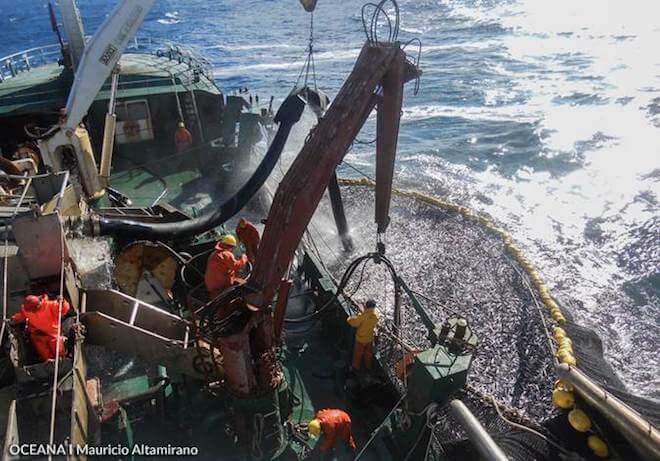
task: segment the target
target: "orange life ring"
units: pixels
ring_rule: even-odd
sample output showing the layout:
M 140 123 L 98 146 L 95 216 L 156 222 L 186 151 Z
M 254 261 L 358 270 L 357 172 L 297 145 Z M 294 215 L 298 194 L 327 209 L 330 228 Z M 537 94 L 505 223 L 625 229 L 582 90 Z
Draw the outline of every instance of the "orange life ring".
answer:
M 131 138 L 139 137 L 140 131 L 140 126 L 138 122 L 134 121 L 126 121 L 123 125 L 123 132 L 126 137 Z

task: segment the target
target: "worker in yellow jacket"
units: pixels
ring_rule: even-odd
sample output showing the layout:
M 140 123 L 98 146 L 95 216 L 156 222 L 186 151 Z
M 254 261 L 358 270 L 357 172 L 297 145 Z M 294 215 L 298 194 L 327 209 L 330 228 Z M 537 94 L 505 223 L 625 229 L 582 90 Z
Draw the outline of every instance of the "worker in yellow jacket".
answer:
M 365 308 L 360 314 L 349 317 L 347 321 L 350 326 L 356 329 L 352 368 L 355 371 L 360 371 L 363 361 L 366 369 L 371 369 L 373 357 L 373 345 L 375 329 L 378 323 L 378 315 L 376 311 L 376 303 L 372 300 L 368 300 L 365 304 Z

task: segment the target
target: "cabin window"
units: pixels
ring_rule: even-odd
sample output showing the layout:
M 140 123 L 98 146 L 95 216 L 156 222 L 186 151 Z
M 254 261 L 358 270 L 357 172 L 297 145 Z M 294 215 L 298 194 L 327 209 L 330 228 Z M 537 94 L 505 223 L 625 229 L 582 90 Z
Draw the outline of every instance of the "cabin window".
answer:
M 148 103 L 146 100 L 134 100 L 130 101 L 118 101 L 115 107 L 115 111 L 117 119 L 116 130 L 116 140 L 117 144 L 126 144 L 152 140 L 154 139 L 153 128 Z

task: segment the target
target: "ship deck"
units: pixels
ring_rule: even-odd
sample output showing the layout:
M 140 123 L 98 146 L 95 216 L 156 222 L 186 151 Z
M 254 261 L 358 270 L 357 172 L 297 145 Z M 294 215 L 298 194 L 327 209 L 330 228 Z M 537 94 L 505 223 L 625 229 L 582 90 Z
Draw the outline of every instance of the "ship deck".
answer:
M 370 381 L 366 372 L 357 378 L 349 377 L 348 372 L 351 360 L 351 349 L 342 345 L 341 334 L 331 326 L 320 321 L 315 323 L 293 324 L 285 329 L 286 349 L 283 364 L 288 384 L 296 398 L 292 413 L 291 420 L 294 425 L 306 424 L 313 418 L 316 411 L 327 408 L 343 409 L 351 416 L 353 433 L 358 449 L 368 441 L 372 433 L 381 423 L 386 415 L 397 402 L 392 400 L 391 396 L 378 393 L 367 394 L 357 390 L 365 379 Z M 380 438 L 376 439 L 359 459 L 368 460 L 390 460 L 392 455 L 383 444 Z M 311 301 L 304 296 L 290 299 L 287 309 L 287 316 L 295 317 L 305 315 L 310 309 Z M 337 459 L 347 459 L 348 451 L 339 449 Z M 311 453 L 312 458 L 318 454 L 318 450 Z
M 334 408 L 345 410 L 352 417 L 352 428 L 358 449 L 368 442 L 371 435 L 396 403 L 388 394 L 375 392 L 364 393 L 355 392 L 359 381 L 347 375 L 351 351 L 340 346 L 343 342 L 341 333 L 331 334 L 334 327 L 321 321 L 286 327 L 284 332 L 285 344 L 281 351 L 281 361 L 288 388 L 291 392 L 291 411 L 288 419 L 289 435 L 294 440 L 276 459 L 283 461 L 295 461 L 301 459 L 350 459 L 351 453 L 342 443 L 338 443 L 334 455 L 323 456 L 317 447 L 319 439 L 307 439 L 305 427 L 319 409 Z M 104 428 L 103 443 L 142 444 L 162 446 L 164 440 L 174 446 L 194 446 L 200 450 L 196 459 L 229 461 L 245 459 L 245 451 L 251 448 L 238 446 L 231 432 L 225 430 L 230 417 L 231 399 L 220 391 L 220 396 L 213 396 L 174 374 L 170 376 L 174 385 L 160 409 L 152 408 L 145 412 L 131 405 L 125 406 L 128 416 L 132 421 L 124 430 L 107 432 Z M 147 392 L 153 384 L 153 379 L 165 370 L 142 364 L 137 360 L 92 348 L 94 363 L 92 374 L 108 377 L 101 382 L 104 402 Z M 310 295 L 292 292 L 286 316 L 303 316 L 316 307 Z M 385 460 L 394 459 L 378 436 L 359 459 L 366 460 Z M 123 373 L 121 380 L 108 378 Z
M 182 93 L 194 90 L 198 90 L 216 94 L 220 92 L 212 80 L 201 73 L 189 62 L 157 55 L 129 53 L 122 56 L 120 63 L 120 78 L 117 94 L 117 99 L 122 99 L 177 92 Z M 72 73 L 57 62 L 52 62 L 20 72 L 15 76 L 0 82 L 0 117 L 47 111 L 56 111 L 65 106 L 73 78 Z M 105 101 L 109 99 L 110 91 L 110 82 L 108 79 L 94 101 Z

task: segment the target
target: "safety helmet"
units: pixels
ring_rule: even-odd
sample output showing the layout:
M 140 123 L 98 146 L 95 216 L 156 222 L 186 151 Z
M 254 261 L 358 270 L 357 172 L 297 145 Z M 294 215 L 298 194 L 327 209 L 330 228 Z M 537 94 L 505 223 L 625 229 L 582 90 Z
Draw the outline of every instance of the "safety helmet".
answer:
M 28 310 L 36 310 L 39 306 L 41 302 L 41 301 L 40 297 L 33 295 L 28 295 L 27 297 L 26 295 L 24 302 L 23 307 Z
M 182 121 L 181 121 L 178 123 L 178 127 L 181 128 L 185 128 L 185 123 Z
M 308 424 L 308 430 L 309 434 L 313 437 L 319 437 L 321 433 L 321 424 L 319 420 L 315 418 L 311 420 Z
M 233 235 L 227 234 L 222 237 L 220 243 L 227 246 L 234 247 L 238 244 L 237 243 L 236 239 Z

